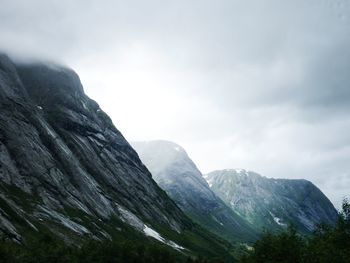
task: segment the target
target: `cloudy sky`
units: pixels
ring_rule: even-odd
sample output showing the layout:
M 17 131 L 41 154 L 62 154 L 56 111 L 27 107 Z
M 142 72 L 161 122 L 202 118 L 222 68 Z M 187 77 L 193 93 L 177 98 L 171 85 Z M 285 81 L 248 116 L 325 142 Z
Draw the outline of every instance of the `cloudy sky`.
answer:
M 156 0 L 93 1 L 85 0 L 40 0 L 1 0 L 0 17 L 0 48 L 16 55 L 54 60 L 74 68 L 80 76 L 87 94 L 98 102 L 109 115 L 128 140 L 167 139 L 181 144 L 203 172 L 227 168 L 243 168 L 255 171 L 267 177 L 304 178 L 311 180 L 326 193 L 336 206 L 340 205 L 342 198 L 350 193 L 350 0 L 264 0 L 214 0 L 178 0 L 174 1 Z

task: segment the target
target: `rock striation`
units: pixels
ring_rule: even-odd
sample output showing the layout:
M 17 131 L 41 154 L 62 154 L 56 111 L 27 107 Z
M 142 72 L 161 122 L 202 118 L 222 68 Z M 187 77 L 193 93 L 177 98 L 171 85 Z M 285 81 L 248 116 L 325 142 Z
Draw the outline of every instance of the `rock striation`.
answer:
M 309 234 L 314 230 L 316 225 L 321 223 L 334 224 L 337 218 L 337 212 L 333 205 L 325 195 L 313 184 L 306 180 L 276 179 L 264 177 L 254 172 L 248 171 L 241 169 L 229 169 L 215 171 L 205 175 L 204 176 L 211 188 L 231 209 L 244 218 L 255 227 L 256 230 L 260 231 L 265 230 L 276 231 L 284 229 L 289 225 L 294 225 L 298 231 L 305 234 Z
M 249 242 L 255 240 L 256 234 L 248 223 L 232 210 L 212 191 L 199 170 L 183 148 L 172 142 L 159 140 L 157 141 L 135 142 L 130 142 L 138 153 L 142 161 L 148 168 L 151 172 L 155 181 L 159 184 L 185 213 L 192 219 L 214 233 L 224 238 L 233 242 Z
M 167 195 L 154 181 L 150 173 L 140 160 L 137 154 L 113 124 L 111 120 L 98 104 L 85 94 L 77 74 L 71 69 L 49 63 L 21 63 L 15 62 L 2 53 L 0 59 L 0 235 L 22 243 L 24 233 L 30 229 L 35 232 L 44 227 L 68 240 L 70 236 L 88 236 L 99 239 L 110 238 L 110 228 L 117 229 L 111 222 L 125 222 L 132 225 L 130 218 L 141 220 L 140 230 L 153 225 L 164 227 L 178 233 L 194 225 Z

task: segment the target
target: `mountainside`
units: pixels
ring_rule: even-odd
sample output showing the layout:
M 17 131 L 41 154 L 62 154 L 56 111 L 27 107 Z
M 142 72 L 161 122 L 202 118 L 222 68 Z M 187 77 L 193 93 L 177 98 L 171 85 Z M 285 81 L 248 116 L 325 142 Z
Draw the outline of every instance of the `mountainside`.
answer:
M 97 103 L 86 96 L 78 76 L 72 70 L 52 64 L 34 63 L 15 63 L 5 55 L 0 55 L 0 237 L 22 243 L 29 232 L 38 232 L 45 229 L 64 239 L 67 243 L 78 242 L 86 238 L 101 239 L 112 239 L 119 236 L 130 236 L 131 230 L 152 237 L 177 249 L 184 251 L 193 247 L 200 251 L 222 253 L 225 245 L 196 225 L 192 223 L 169 197 L 154 181 L 134 150 L 115 127 L 109 117 L 102 111 Z M 171 236 L 172 240 L 167 240 L 166 236 Z M 175 244 L 176 239 L 181 243 Z
M 251 241 L 256 238 L 255 233 L 247 223 L 227 206 L 223 201 L 214 194 L 203 177 L 201 173 L 182 147 L 174 143 L 166 141 L 150 141 L 146 142 L 132 142 L 133 146 L 138 153 L 141 159 L 151 172 L 155 181 L 160 185 L 179 206 L 183 210 L 195 221 L 202 225 L 211 231 L 231 241 Z
M 313 231 L 316 224 L 321 223 L 334 224 L 337 217 L 337 211 L 325 195 L 314 185 L 310 182 L 306 180 L 275 179 L 263 177 L 259 174 L 241 169 L 223 170 L 212 172 L 204 176 L 213 191 L 228 205 L 235 211 L 255 226 L 257 230 L 267 229 L 273 231 L 286 228 L 289 224 L 293 224 L 301 233 L 309 233 Z

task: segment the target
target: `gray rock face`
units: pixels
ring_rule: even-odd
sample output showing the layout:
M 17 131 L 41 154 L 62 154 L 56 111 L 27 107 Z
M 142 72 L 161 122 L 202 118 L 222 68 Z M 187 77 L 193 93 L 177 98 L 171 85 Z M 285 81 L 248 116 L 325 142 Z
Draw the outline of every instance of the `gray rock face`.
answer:
M 182 147 L 174 143 L 166 141 L 150 141 L 146 142 L 133 142 L 131 143 L 139 155 L 142 161 L 148 168 L 152 174 L 153 178 L 161 188 L 165 190 L 168 194 L 179 206 L 188 215 L 195 221 L 211 231 L 231 241 L 251 241 L 255 239 L 255 233 L 247 223 L 227 206 L 209 187 L 201 173 Z
M 120 207 L 131 212 L 150 225 L 157 224 L 174 230 L 178 232 L 192 224 L 177 206 L 152 179 L 151 175 L 136 153 L 113 124 L 109 117 L 102 111 L 97 103 L 85 95 L 79 78 L 72 70 L 55 65 L 35 64 L 16 64 L 5 55 L 0 55 L 0 234 L 21 242 L 21 232 L 27 227 L 35 230 L 42 224 L 59 233 L 62 226 L 80 235 L 88 234 L 103 238 L 107 236 L 103 222 L 116 218 L 121 218 Z
M 337 211 L 325 195 L 314 185 L 310 182 L 305 180 L 270 179 L 253 172 L 249 172 L 242 169 L 218 170 L 204 176 L 212 189 L 221 199 L 235 211 L 251 223 L 258 230 L 266 229 L 274 231 L 286 228 L 289 224 L 293 224 L 301 233 L 309 233 L 314 230 L 315 225 L 321 223 L 334 224 L 337 217 Z

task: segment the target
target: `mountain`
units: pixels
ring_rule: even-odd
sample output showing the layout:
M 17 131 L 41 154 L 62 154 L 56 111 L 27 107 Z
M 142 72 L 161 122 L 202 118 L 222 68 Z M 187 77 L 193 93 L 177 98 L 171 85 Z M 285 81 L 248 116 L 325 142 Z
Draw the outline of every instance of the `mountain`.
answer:
M 258 230 L 266 229 L 274 231 L 284 229 L 287 225 L 292 224 L 302 233 L 308 234 L 314 230 L 316 224 L 322 223 L 333 224 L 336 222 L 337 212 L 333 205 L 323 193 L 313 184 L 306 180 L 274 179 L 264 177 L 256 173 L 240 169 L 233 169 L 231 170 L 221 170 L 212 172 L 204 176 L 213 191 L 234 211 L 251 223 Z
M 154 181 L 150 173 L 140 160 L 137 154 L 113 124 L 111 120 L 101 109 L 97 103 L 86 96 L 78 76 L 73 70 L 50 63 L 35 62 L 31 63 L 15 62 L 6 55 L 0 54 L 0 237 L 22 244 L 30 233 L 38 234 L 43 231 L 48 231 L 70 243 L 77 243 L 89 239 L 99 240 L 149 236 L 148 240 L 158 240 L 184 253 L 201 251 L 205 254 L 224 254 L 227 244 L 192 222 Z
M 137 142 L 131 142 L 133 146 L 138 153 L 142 161 L 148 168 L 152 174 L 154 179 L 162 189 L 164 189 L 183 211 L 196 222 L 200 224 L 209 230 L 233 242 L 249 242 L 255 240 L 256 236 L 251 227 L 239 216 L 228 207 L 209 187 L 201 173 L 182 147 L 172 142 L 157 140 L 159 141 Z

